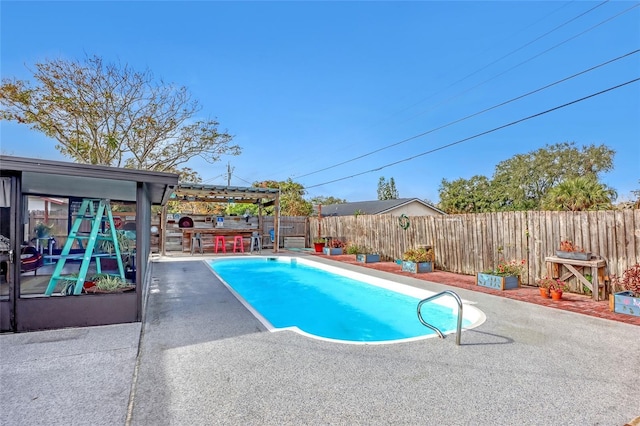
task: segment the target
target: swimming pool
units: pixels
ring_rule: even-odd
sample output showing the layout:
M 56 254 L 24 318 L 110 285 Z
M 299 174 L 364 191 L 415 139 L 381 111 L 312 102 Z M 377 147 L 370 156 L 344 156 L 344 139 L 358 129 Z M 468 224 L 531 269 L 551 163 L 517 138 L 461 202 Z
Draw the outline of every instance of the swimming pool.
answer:
M 420 323 L 417 317 L 416 308 L 419 301 L 435 293 L 301 258 L 282 257 L 235 257 L 215 259 L 208 261 L 209 266 L 234 295 L 271 331 L 289 329 L 314 338 L 349 343 L 381 344 L 428 338 L 436 336 L 434 332 Z M 457 317 L 457 306 L 452 299 L 443 298 L 424 305 L 421 312 L 425 320 L 441 329 L 445 333 L 455 332 Z M 484 314 L 476 308 L 465 303 L 463 311 L 463 328 L 472 328 L 484 322 Z

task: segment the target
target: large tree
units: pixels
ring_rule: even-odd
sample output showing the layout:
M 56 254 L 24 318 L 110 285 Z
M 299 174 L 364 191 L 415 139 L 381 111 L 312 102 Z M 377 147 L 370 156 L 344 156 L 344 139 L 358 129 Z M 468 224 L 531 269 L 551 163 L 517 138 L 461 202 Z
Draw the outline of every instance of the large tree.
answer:
M 543 209 L 548 210 L 579 211 L 612 209 L 612 202 L 617 196 L 616 191 L 603 184 L 598 182 L 593 176 L 584 176 L 563 181 L 556 186 L 550 189 L 543 199 L 542 205 Z
M 561 182 L 583 176 L 592 178 L 597 182 L 600 173 L 610 171 L 613 167 L 614 151 L 604 145 L 597 146 L 593 145 L 577 148 L 573 142 L 569 143 L 553 144 L 525 154 L 518 154 L 507 160 L 497 163 L 492 180 L 482 176 L 475 176 L 470 180 L 460 179 L 450 182 L 443 178 L 439 191 L 441 208 L 448 213 L 504 211 L 511 210 L 536 210 L 542 208 L 542 200 L 549 191 Z
M 397 199 L 399 198 L 399 194 L 396 188 L 394 179 L 392 176 L 387 182 L 384 177 L 380 177 L 379 179 L 377 192 L 378 200 L 386 200 Z
M 591 177 L 597 180 L 600 173 L 612 170 L 614 151 L 604 145 L 597 146 L 593 145 L 577 148 L 574 143 L 565 142 L 546 146 L 537 150 L 524 154 L 519 154 L 507 160 L 501 162 L 496 166 L 492 183 L 504 196 L 503 205 L 498 208 L 502 210 L 522 210 L 539 209 L 543 198 L 548 191 L 561 182 L 582 176 Z
M 640 189 L 636 190 L 633 190 L 632 193 L 636 198 L 635 202 L 633 204 L 634 208 L 639 209 L 640 209 Z M 639 182 L 640 184 L 640 181 Z
M 474 213 L 487 212 L 492 210 L 492 200 L 494 196 L 491 189 L 491 182 L 485 176 L 477 175 L 468 180 L 462 178 L 449 182 L 443 178 L 439 193 L 440 199 L 439 208 L 450 214 Z
M 211 162 L 218 161 L 222 155 L 239 155 L 240 147 L 232 144 L 232 135 L 218 130 L 218 121 L 196 117 L 201 108 L 185 88 L 154 81 L 151 71 L 137 72 L 129 67 L 103 63 L 101 57 L 86 57 L 84 62 L 72 60 L 51 60 L 35 64 L 34 83 L 16 79 L 3 78 L 0 88 L 0 119 L 22 123 L 58 141 L 56 147 L 61 153 L 77 162 L 148 170 L 177 172 L 184 163 L 197 156 Z
M 323 205 L 342 204 L 347 202 L 346 200 L 331 196 L 317 196 L 310 199 L 310 202 L 315 205 Z
M 290 178 L 285 181 L 270 181 L 254 182 L 253 187 L 276 188 L 280 188 L 280 213 L 284 216 L 308 216 L 312 214 L 313 208 L 312 204 L 303 198 L 306 193 L 304 186 L 296 182 L 295 182 Z M 268 214 L 272 214 L 273 210 L 270 208 L 266 209 Z

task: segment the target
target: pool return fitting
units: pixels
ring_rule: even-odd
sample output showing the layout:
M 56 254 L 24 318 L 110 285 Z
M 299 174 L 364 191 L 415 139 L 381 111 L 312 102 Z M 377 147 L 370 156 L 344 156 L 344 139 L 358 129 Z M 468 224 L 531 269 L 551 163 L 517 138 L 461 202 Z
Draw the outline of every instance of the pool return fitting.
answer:
M 426 322 L 423 318 L 421 313 L 421 309 L 422 305 L 426 303 L 434 300 L 446 295 L 453 297 L 456 301 L 458 305 L 458 315 L 456 335 L 456 344 L 460 345 L 461 328 L 462 320 L 463 307 L 462 302 L 458 295 L 454 292 L 450 290 L 446 290 L 431 296 L 420 301 L 417 306 L 417 313 L 419 321 L 425 326 L 431 329 L 437 333 L 440 338 L 445 338 L 445 335 L 436 327 Z

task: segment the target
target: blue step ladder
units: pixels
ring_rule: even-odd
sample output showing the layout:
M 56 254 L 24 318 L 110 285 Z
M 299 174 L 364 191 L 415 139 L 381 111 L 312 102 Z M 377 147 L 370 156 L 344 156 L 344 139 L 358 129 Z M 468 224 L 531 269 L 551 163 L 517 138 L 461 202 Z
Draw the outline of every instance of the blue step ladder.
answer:
M 117 231 L 114 223 L 109 199 L 95 199 L 87 198 L 82 200 L 81 205 L 68 236 L 44 295 L 51 296 L 59 280 L 67 280 L 72 278 L 76 281 L 72 288 L 74 295 L 80 295 L 82 291 L 91 260 L 96 259 L 96 272 L 101 273 L 99 257 L 106 255 L 94 253 L 97 241 L 108 241 L 112 243 L 114 248 L 114 255 L 117 261 L 118 269 L 118 274 L 113 274 L 125 281 L 125 274 L 118 242 Z M 82 262 L 78 275 L 62 275 L 67 260 L 82 258 Z M 82 241 L 86 241 L 85 254 L 70 254 L 71 248 L 76 240 L 83 247 Z M 90 223 L 90 229 L 89 233 L 80 231 L 81 225 L 86 222 Z M 104 222 L 108 225 L 107 233 L 101 233 Z M 70 292 L 64 294 L 72 294 Z

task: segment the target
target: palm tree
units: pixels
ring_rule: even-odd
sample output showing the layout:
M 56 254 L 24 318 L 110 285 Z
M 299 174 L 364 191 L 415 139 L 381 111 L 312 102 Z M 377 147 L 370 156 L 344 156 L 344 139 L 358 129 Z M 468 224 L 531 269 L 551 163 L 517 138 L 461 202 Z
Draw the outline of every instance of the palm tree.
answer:
M 599 182 L 592 176 L 584 176 L 571 179 L 565 180 L 549 190 L 543 200 L 542 207 L 547 210 L 582 211 L 611 209 L 613 200 L 617 197 L 616 191 L 606 185 Z

